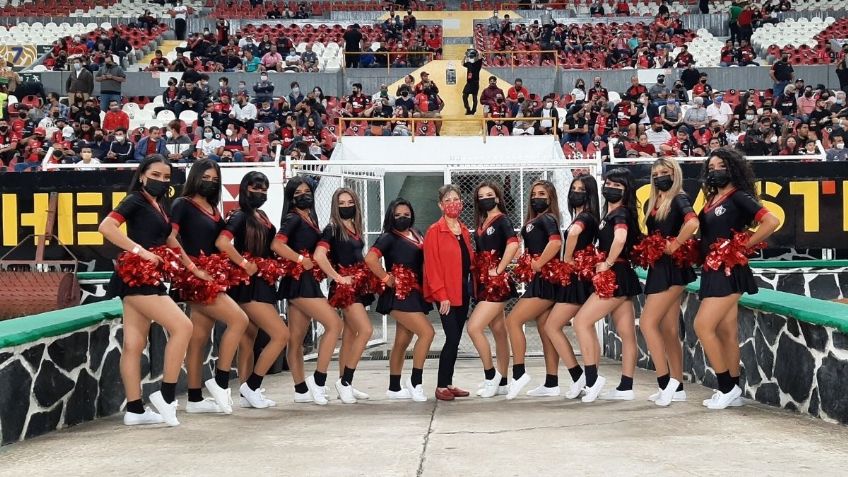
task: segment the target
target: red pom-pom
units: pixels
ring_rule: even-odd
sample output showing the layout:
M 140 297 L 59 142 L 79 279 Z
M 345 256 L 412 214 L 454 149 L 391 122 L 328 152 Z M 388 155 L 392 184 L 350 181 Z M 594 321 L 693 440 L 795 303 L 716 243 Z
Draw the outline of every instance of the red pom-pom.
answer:
M 180 274 L 183 267 L 179 259 L 179 249 L 171 248 L 164 246 L 152 247 L 149 251 L 163 260 L 158 263 L 146 260 L 135 254 L 128 252 L 121 253 L 117 259 L 116 272 L 124 283 L 131 287 L 146 286 L 156 286 L 173 279 Z
M 597 273 L 592 277 L 592 281 L 596 294 L 601 298 L 611 298 L 618 287 L 616 283 L 616 276 L 613 270 L 610 269 L 603 272 Z
M 187 268 L 172 280 L 172 287 L 180 292 L 181 298 L 186 301 L 205 304 L 213 302 L 219 294 L 225 292 L 229 285 L 230 260 L 225 255 L 219 254 L 207 255 L 202 253 L 194 262 L 198 269 L 205 271 L 212 278 L 209 282 L 198 277 Z
M 606 258 L 606 253 L 597 251 L 593 246 L 589 246 L 584 249 L 579 251 L 574 254 L 574 261 L 575 263 L 573 267 L 579 279 L 587 281 L 591 280 L 595 275 L 596 264 L 603 262 Z
M 274 286 L 284 274 L 284 262 L 276 259 L 277 258 L 265 258 L 257 257 L 249 258 L 245 254 L 245 257 L 256 265 L 258 270 L 255 275 L 263 279 L 270 285 Z
M 517 264 L 512 272 L 514 277 L 517 282 L 527 283 L 531 282 L 536 273 L 532 269 L 531 262 L 536 259 L 539 255 L 532 255 L 528 253 L 523 253 L 518 259 Z
M 701 259 L 698 241 L 690 238 L 683 243 L 674 253 L 672 257 L 676 265 L 677 266 L 682 268 L 689 267 L 699 264 Z
M 509 276 L 506 272 L 493 276 L 490 275 L 490 270 L 496 269 L 500 262 L 500 258 L 490 251 L 484 251 L 475 255 L 475 271 L 477 274 L 478 288 L 481 290 L 476 298 L 480 301 L 500 302 L 508 298 L 511 292 L 511 284 Z
M 653 266 L 664 255 L 667 244 L 667 240 L 658 231 L 647 236 L 640 242 L 632 247 L 631 257 L 632 261 L 637 265 L 643 268 L 648 268 Z
M 302 263 L 288 260 L 283 260 L 283 276 L 289 277 L 299 281 L 301 275 L 305 270 L 302 265 Z M 320 282 L 326 278 L 326 276 L 316 263 L 311 270 L 311 272 L 316 281 Z M 312 259 L 311 253 L 306 250 L 303 250 L 299 252 L 305 259 Z
M 418 290 L 419 288 L 418 278 L 414 271 L 405 266 L 396 264 L 392 268 L 391 274 L 395 280 L 394 289 L 395 297 L 400 300 L 405 300 L 413 290 Z
M 330 304 L 334 307 L 343 309 L 355 303 L 360 296 L 370 294 L 370 279 L 373 275 L 369 271 L 364 263 L 361 262 L 344 268 L 344 266 L 338 268 L 338 273 L 342 276 L 351 278 L 351 285 L 346 285 L 336 282 L 333 290 L 328 300 Z
M 705 259 L 704 268 L 708 270 L 717 271 L 724 267 L 725 276 L 730 276 L 733 268 L 739 265 L 747 265 L 749 261 L 748 257 L 753 254 L 758 250 L 765 248 L 765 244 L 761 243 L 749 248 L 747 244 L 751 236 L 744 232 L 734 232 L 731 239 L 722 239 L 710 245 L 710 251 Z

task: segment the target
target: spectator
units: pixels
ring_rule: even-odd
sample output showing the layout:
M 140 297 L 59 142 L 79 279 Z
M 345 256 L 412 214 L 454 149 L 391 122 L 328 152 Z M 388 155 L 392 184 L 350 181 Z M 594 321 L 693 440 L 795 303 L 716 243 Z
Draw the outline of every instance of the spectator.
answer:
M 416 96 L 416 102 L 415 117 L 428 118 L 441 118 L 440 112 L 444 107 L 444 103 L 438 94 L 438 91 L 435 85 L 429 84 Z M 441 121 L 435 121 L 435 125 L 436 135 L 439 135 L 442 126 Z
M 225 135 L 223 139 L 224 143 L 224 149 L 222 152 L 219 160 L 222 162 L 242 162 L 244 158 L 244 152 L 250 147 L 247 139 L 238 131 L 237 126 L 233 124 L 229 124 L 225 131 Z
M 693 63 L 689 63 L 681 74 L 680 79 L 685 90 L 692 90 L 699 81 L 701 76 L 700 72 L 695 68 Z
M 260 71 L 284 71 L 284 60 L 282 56 L 278 51 L 276 45 L 271 45 L 269 50 L 262 58 L 260 64 Z
M 652 102 L 658 106 L 666 103 L 666 101 L 670 92 L 669 88 L 665 84 L 665 75 L 659 74 L 657 77 L 656 83 L 647 91 Z
M 285 63 L 281 70 L 288 72 L 300 72 L 304 71 L 302 62 L 301 57 L 297 52 L 295 48 L 291 48 L 285 58 Z
M 119 129 L 123 129 L 125 133 L 129 128 L 129 117 L 121 108 L 117 100 L 112 100 L 109 104 L 109 110 L 105 115 L 103 121 L 103 128 L 106 132 L 111 133 Z
M 11 95 L 16 94 L 17 88 L 21 81 L 21 76 L 10 67 L 9 67 L 5 58 L 0 58 L 0 81 L 1 83 L 4 79 L 7 86 L 7 92 Z
M 653 144 L 649 143 L 647 135 L 643 133 L 638 136 L 638 142 L 632 146 L 631 150 L 636 152 L 639 157 L 656 157 L 656 150 Z
M 106 55 L 104 66 L 98 70 L 95 76 L 95 80 L 101 83 L 100 92 L 100 103 L 102 111 L 107 111 L 112 101 L 120 102 L 122 98 L 121 95 L 121 84 L 126 81 L 126 75 L 123 69 L 119 66 L 115 64 L 111 55 Z
M 783 94 L 775 97 L 775 108 L 780 115 L 786 119 L 794 120 L 798 110 L 795 86 L 790 84 L 783 89 Z
M 300 57 L 303 72 L 319 72 L 319 59 L 317 54 L 314 50 L 313 42 L 308 43 L 304 52 Z
M 663 120 L 664 126 L 669 129 L 676 129 L 683 123 L 683 113 L 676 100 L 672 99 L 668 99 L 665 106 L 662 110 L 660 114 Z
M 131 141 L 128 140 L 126 128 L 120 127 L 114 131 L 113 139 L 110 143 L 105 158 L 107 163 L 124 163 L 131 162 L 134 157 L 134 147 Z
M 202 138 L 198 140 L 195 146 L 195 154 L 198 160 L 206 158 L 218 162 L 221 154 L 224 149 L 224 143 L 216 134 L 212 127 L 206 126 L 203 130 Z
M 501 33 L 501 24 L 500 20 L 498 16 L 498 10 L 493 10 L 493 16 L 489 18 L 488 23 L 488 34 Z
M 299 103 L 305 99 L 304 95 L 302 93 L 298 82 L 295 81 L 290 83 L 290 92 L 287 100 L 291 109 L 296 108 Z
M 789 57 L 788 53 L 783 53 L 780 60 L 773 64 L 770 70 L 770 76 L 774 82 L 773 91 L 773 96 L 778 97 L 782 95 L 785 89 L 794 78 L 794 70 L 792 66 L 789 62 Z
M 662 117 L 654 117 L 651 128 L 647 129 L 645 133 L 648 139 L 648 142 L 652 144 L 658 152 L 661 150 L 661 146 L 669 142 L 672 138 L 671 134 L 663 127 L 664 123 Z
M 723 95 L 719 94 L 715 96 L 713 103 L 706 108 L 707 117 L 711 120 L 717 121 L 723 128 L 727 127 L 734 116 L 731 106 L 723 101 Z
M 407 112 L 414 110 L 415 101 L 410 95 L 410 91 L 407 87 L 400 90 L 399 98 L 398 96 L 395 100 L 395 106 L 400 106 L 404 108 Z M 476 107 L 476 95 L 473 99 L 474 104 Z M 468 114 L 468 109 L 465 113 Z M 476 110 L 473 112 L 476 113 Z
M 345 44 L 345 68 L 356 68 L 359 62 L 359 54 L 362 50 L 363 35 L 360 31 L 360 26 L 355 23 L 344 33 L 343 37 Z
M 91 147 L 87 146 L 83 146 L 80 150 L 79 156 L 77 161 L 75 161 L 78 166 L 75 170 L 82 171 L 93 171 L 98 170 L 97 165 L 101 164 L 100 160 L 96 157 L 94 155 Z
M 129 66 L 126 57 L 132 52 L 132 46 L 126 40 L 122 38 L 121 34 L 116 27 L 112 32 L 112 38 L 111 38 L 109 51 L 113 54 L 118 56 L 122 66 Z
M 524 87 L 522 78 L 516 78 L 513 85 L 509 88 L 505 97 L 508 105 L 511 105 L 516 103 L 519 96 L 520 95 L 525 98 L 529 98 L 530 94 L 526 87 Z
M 555 125 L 558 125 L 559 117 L 557 109 L 554 107 L 553 98 L 549 96 L 546 97 L 542 106 L 538 111 L 534 113 L 534 116 L 544 118 L 539 120 L 536 132 L 537 135 L 553 134 Z
M 250 49 L 245 50 L 245 54 L 242 63 L 242 70 L 245 72 L 252 73 L 258 71 L 262 68 L 262 64 Z
M 497 78 L 494 76 L 490 76 L 488 80 L 488 85 L 482 92 L 480 98 L 480 104 L 484 106 L 484 108 L 492 108 L 495 104 L 495 99 L 498 94 L 502 97 L 505 97 L 503 90 L 497 86 Z
M 605 10 L 603 6 L 600 2 L 600 0 L 593 0 L 589 8 L 589 15 L 593 17 L 601 17 L 605 16 Z
M 149 71 L 158 71 L 162 72 L 170 70 L 170 63 L 167 58 L 164 57 L 161 50 L 157 49 L 154 54 L 154 58 L 151 61 L 147 69 Z
M 561 143 L 580 143 L 583 149 L 587 147 L 591 139 L 591 135 L 589 131 L 589 122 L 585 115 L 585 108 L 574 108 L 572 113 L 567 114 L 565 121 L 564 129 Z
M 609 101 L 609 93 L 607 89 L 602 86 L 602 82 L 600 77 L 594 77 L 594 86 L 589 91 L 587 96 L 587 100 L 591 101 L 598 97 L 602 97 L 605 101 Z
M 74 58 L 72 61 L 72 70 L 66 81 L 66 90 L 68 94 L 69 103 L 73 104 L 79 100 L 86 101 L 92 93 L 94 86 L 94 78 L 91 72 L 87 69 L 83 67 L 81 58 Z
M 165 139 L 161 137 L 161 132 L 160 128 L 156 126 L 151 126 L 148 131 L 148 135 L 139 140 L 135 147 L 134 159 L 125 161 L 138 163 L 142 162 L 144 158 L 152 154 L 159 154 L 167 157 L 169 154 Z
M 831 149 L 826 151 L 826 161 L 844 161 L 848 160 L 848 151 L 845 147 L 844 137 L 841 135 L 836 135 L 831 138 Z
M 641 95 L 649 93 L 646 87 L 640 83 L 637 76 L 633 75 L 630 80 L 631 85 L 624 93 L 623 97 L 632 101 L 637 101 Z
M 195 150 L 192 140 L 185 134 L 181 134 L 182 126 L 180 120 L 173 120 L 168 125 L 166 132 L 166 137 L 165 144 L 167 151 L 167 157 L 173 162 L 187 163 L 192 162 Z M 141 147 L 139 142 L 139 149 Z
M 693 105 L 689 108 L 684 116 L 684 124 L 688 129 L 690 134 L 694 132 L 695 130 L 706 127 L 708 118 L 705 108 L 703 106 L 703 98 L 697 96 L 693 101 Z
M 10 128 L 7 120 L 3 118 L 0 118 L 0 171 L 6 172 L 6 168 L 11 165 L 11 164 L 18 155 L 18 143 L 20 139 L 20 135 L 11 128 Z
M 183 111 L 193 111 L 199 114 L 203 111 L 204 107 L 203 99 L 203 95 L 200 89 L 192 82 L 186 81 L 177 94 L 173 111 L 178 118 Z
M 534 135 L 535 133 L 534 121 L 530 120 L 518 120 L 513 123 L 512 136 L 527 135 Z M 532 102 L 524 100 L 523 96 L 519 96 L 519 100 L 517 104 L 517 111 L 512 116 L 516 118 L 525 118 L 532 117 L 534 114 L 532 108 Z
M 797 116 L 803 121 L 809 121 L 811 115 L 816 109 L 817 100 L 814 96 L 812 89 L 808 87 L 805 91 L 803 95 L 797 98 Z
M 778 155 L 785 156 L 789 156 L 800 155 L 801 152 L 798 143 L 797 138 L 793 136 L 789 136 L 785 138 L 783 148 L 779 151 Z
M 256 121 L 258 112 L 255 105 L 249 102 L 246 95 L 240 94 L 229 115 L 228 127 L 234 124 L 237 126 L 246 130 L 249 135 L 252 132 Z
M 676 131 L 675 136 L 671 138 L 664 144 L 659 147 L 659 149 L 663 154 L 663 155 L 675 157 L 686 157 L 690 156 L 695 148 L 695 144 L 684 129 L 681 128 Z

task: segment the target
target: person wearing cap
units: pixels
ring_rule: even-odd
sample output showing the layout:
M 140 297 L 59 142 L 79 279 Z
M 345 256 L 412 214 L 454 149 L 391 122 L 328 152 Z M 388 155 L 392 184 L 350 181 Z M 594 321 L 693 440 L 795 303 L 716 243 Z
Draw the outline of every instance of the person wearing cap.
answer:
M 652 102 L 658 106 L 665 104 L 667 98 L 670 92 L 669 88 L 665 83 L 665 75 L 659 74 L 657 77 L 656 82 L 648 91 L 649 96 Z
M 722 94 L 716 94 L 712 103 L 706 109 L 708 119 L 717 121 L 721 126 L 723 128 L 727 127 L 733 118 L 733 111 L 730 105 L 725 102 Z
M 485 108 L 491 109 L 496 103 L 496 98 L 499 94 L 503 98 L 505 95 L 503 90 L 497 86 L 497 78 L 494 76 L 490 76 L 488 80 L 488 85 L 482 92 L 480 96 L 480 104 Z
M 645 131 L 649 143 L 653 145 L 656 151 L 660 151 L 662 146 L 670 141 L 672 138 L 671 134 L 664 128 L 664 123 L 662 117 L 657 116 L 652 119 L 651 127 Z
M 476 114 L 477 104 L 477 95 L 479 92 L 479 84 L 480 72 L 482 68 L 482 61 L 479 56 L 479 52 L 473 48 L 469 48 L 466 53 L 465 57 L 463 61 L 463 65 L 466 69 L 466 83 L 463 88 L 462 96 L 465 109 L 467 115 L 472 115 Z M 472 103 L 469 106 L 469 97 Z
M 430 81 L 430 76 L 428 72 L 424 71 L 419 74 L 421 79 L 419 83 L 415 84 L 413 92 L 416 94 L 423 92 L 423 90 L 429 86 L 435 87 L 435 92 L 438 93 L 438 87 Z
M 25 137 L 18 141 L 18 149 L 22 150 L 21 159 L 15 166 L 15 172 L 35 171 L 39 168 L 43 157 L 47 149 L 46 144 L 46 130 L 42 127 L 36 127 L 31 136 Z
M 345 51 L 345 68 L 355 68 L 359 63 L 359 55 L 357 53 L 361 52 L 363 47 L 362 43 L 364 38 L 361 32 L 358 24 L 355 23 L 346 30 L 343 36 L 345 44 L 344 53 Z

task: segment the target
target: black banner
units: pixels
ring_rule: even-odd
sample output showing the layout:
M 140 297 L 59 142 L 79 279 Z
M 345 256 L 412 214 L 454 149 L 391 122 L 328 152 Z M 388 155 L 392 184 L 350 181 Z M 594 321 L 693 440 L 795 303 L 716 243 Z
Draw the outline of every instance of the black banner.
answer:
M 68 247 L 81 263 L 79 268 L 84 271 L 109 270 L 113 267 L 111 261 L 117 254 L 117 248 L 105 242 L 97 230 L 100 222 L 126 194 L 134 170 L 76 171 L 64 170 L 48 172 L 0 174 L 0 239 L 0 255 L 4 254 L 30 234 L 43 234 L 48 215 L 49 193 L 58 192 L 58 206 L 53 232 L 64 245 Z M 34 259 L 35 250 L 30 240 L 27 245 L 15 251 L 9 259 Z M 178 193 L 186 177 L 183 169 L 173 169 L 171 197 Z M 45 254 L 46 259 L 63 259 L 67 257 L 60 247 L 54 245 L 46 247 Z
M 848 176 L 848 162 L 755 161 L 752 165 L 757 180 L 756 184 L 762 203 L 782 221 L 780 227 L 768 242 L 771 247 L 822 249 L 848 249 Z M 700 211 L 704 203 L 700 179 L 702 164 L 686 163 L 681 165 L 684 178 L 684 189 L 691 197 L 696 211 Z M 636 178 L 639 187 L 637 194 L 642 204 L 646 204 L 649 195 L 650 163 L 634 165 L 620 165 L 606 164 L 605 170 L 618 167 L 630 169 Z

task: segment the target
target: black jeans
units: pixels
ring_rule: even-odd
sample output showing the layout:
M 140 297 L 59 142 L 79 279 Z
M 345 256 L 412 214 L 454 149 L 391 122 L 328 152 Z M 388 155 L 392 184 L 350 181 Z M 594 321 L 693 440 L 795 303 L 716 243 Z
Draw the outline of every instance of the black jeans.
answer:
M 464 106 L 466 110 L 471 112 L 476 113 L 478 102 L 477 96 L 479 89 L 479 84 L 470 83 L 466 83 L 463 89 L 463 93 L 462 97 Z M 469 106 L 469 96 L 471 100 L 471 106 Z
M 469 303 L 467 302 L 459 306 L 451 307 L 448 315 L 440 315 L 440 317 L 445 335 L 445 342 L 440 355 L 439 361 L 438 378 L 437 387 L 444 388 L 451 385 L 458 353 L 458 349 L 464 326 L 468 319 Z

